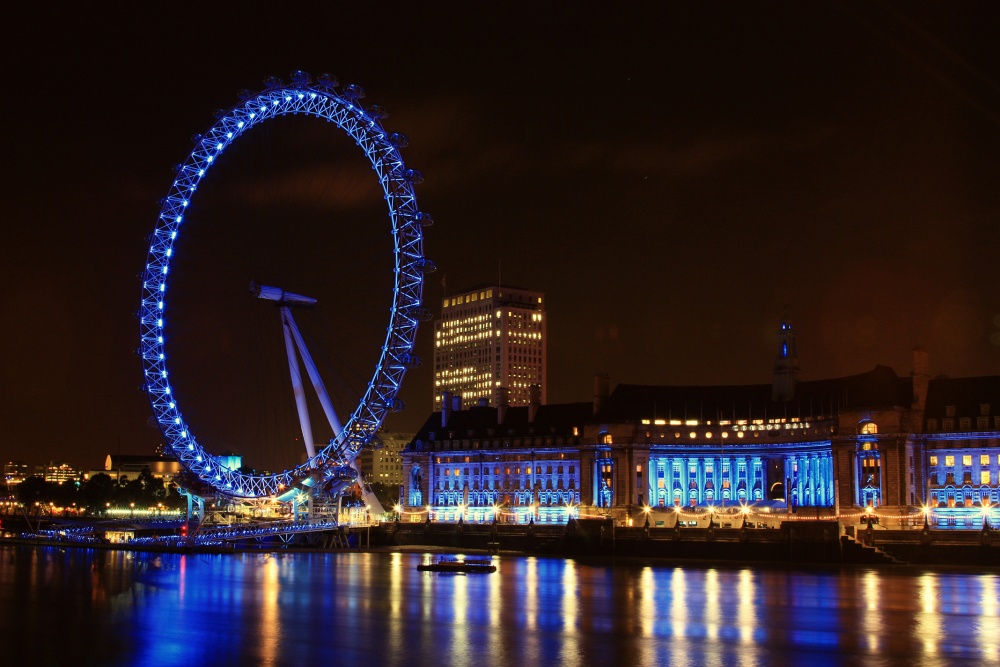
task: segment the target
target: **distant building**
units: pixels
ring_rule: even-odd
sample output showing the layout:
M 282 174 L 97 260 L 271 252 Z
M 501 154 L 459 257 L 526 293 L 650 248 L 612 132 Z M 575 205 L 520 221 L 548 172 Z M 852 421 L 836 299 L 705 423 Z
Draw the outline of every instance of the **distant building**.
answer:
M 3 475 L 3 481 L 9 486 L 15 486 L 21 483 L 31 475 L 29 465 L 23 461 L 10 461 L 4 464 Z
M 67 481 L 80 481 L 80 471 L 70 464 L 63 462 L 54 462 L 54 461 L 42 466 L 42 476 L 46 482 L 61 483 Z
M 472 405 L 482 402 L 496 406 L 503 402 L 516 406 L 529 404 L 531 387 L 536 386 L 541 404 L 546 402 L 546 322 L 544 293 L 493 284 L 448 297 L 443 300 L 441 318 L 435 322 L 434 359 L 434 409 L 441 409 L 445 391 L 453 402 L 447 409 L 461 409 L 461 405 Z
M 86 478 L 90 478 L 97 474 L 106 474 L 117 482 L 120 478 L 135 479 L 145 469 L 149 470 L 153 477 L 168 483 L 178 474 L 182 471 L 181 464 L 174 458 L 156 454 L 147 455 L 109 454 L 106 458 L 104 468 L 100 470 L 92 470 L 87 473 Z
M 402 468 L 400 454 L 401 450 L 412 440 L 413 434 L 379 432 L 379 438 L 383 445 L 379 448 L 364 448 L 358 458 L 361 471 L 368 483 L 378 483 L 390 486 L 400 486 L 402 482 Z

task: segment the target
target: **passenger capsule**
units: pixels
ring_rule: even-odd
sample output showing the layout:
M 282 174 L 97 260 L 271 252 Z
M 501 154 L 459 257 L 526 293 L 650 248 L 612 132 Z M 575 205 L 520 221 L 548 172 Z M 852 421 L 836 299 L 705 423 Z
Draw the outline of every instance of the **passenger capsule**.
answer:
M 384 119 L 388 117 L 388 113 L 385 107 L 381 105 L 376 105 L 371 106 L 369 110 L 369 115 L 378 120 Z
M 390 144 L 397 148 L 404 148 L 409 145 L 409 141 L 407 135 L 398 132 L 394 132 L 389 135 L 388 140 Z
M 420 306 L 408 307 L 404 312 L 407 316 L 418 321 L 428 321 L 433 318 L 433 314 L 430 309 Z
M 326 73 L 323 73 L 317 76 L 317 83 L 319 87 L 327 89 L 333 88 L 339 85 L 338 79 L 334 76 Z
M 343 96 L 352 101 L 365 98 L 365 93 L 364 88 L 356 84 L 348 84 L 343 90 Z
M 437 268 L 436 264 L 431 260 L 427 258 L 421 258 L 415 262 L 416 267 L 424 274 L 429 274 L 435 272 Z
M 293 84 L 297 86 L 308 86 L 311 82 L 311 76 L 307 73 L 301 70 L 297 70 L 289 75 Z

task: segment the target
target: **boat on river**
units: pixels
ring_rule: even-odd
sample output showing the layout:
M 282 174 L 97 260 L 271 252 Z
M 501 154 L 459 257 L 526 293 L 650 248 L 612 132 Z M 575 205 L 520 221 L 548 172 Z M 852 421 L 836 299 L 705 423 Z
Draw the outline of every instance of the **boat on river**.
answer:
M 489 558 L 467 558 L 463 559 L 459 558 L 442 556 L 436 562 L 426 563 L 422 563 L 417 566 L 418 571 L 442 572 L 447 573 L 491 573 L 496 571 L 496 567 Z

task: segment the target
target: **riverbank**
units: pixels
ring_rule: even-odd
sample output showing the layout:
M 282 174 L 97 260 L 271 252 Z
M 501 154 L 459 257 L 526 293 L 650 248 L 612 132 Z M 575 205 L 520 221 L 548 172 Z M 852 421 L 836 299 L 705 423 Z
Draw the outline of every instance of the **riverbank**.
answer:
M 783 522 L 780 528 L 673 528 L 621 527 L 605 521 L 573 521 L 566 525 L 536 525 L 409 523 L 385 523 L 376 526 L 336 530 L 337 535 L 345 536 L 335 548 L 319 533 L 283 542 L 278 540 L 245 540 L 209 544 L 87 541 L 67 538 L 7 537 L 0 539 L 0 545 L 13 545 L 190 554 L 218 554 L 280 552 L 338 553 L 348 551 L 453 552 L 548 556 L 574 559 L 583 562 L 620 562 L 767 564 L 787 567 L 857 565 L 903 567 L 908 565 L 935 568 L 1000 568 L 1000 535 L 997 531 L 913 530 L 868 529 L 855 535 L 833 520 Z

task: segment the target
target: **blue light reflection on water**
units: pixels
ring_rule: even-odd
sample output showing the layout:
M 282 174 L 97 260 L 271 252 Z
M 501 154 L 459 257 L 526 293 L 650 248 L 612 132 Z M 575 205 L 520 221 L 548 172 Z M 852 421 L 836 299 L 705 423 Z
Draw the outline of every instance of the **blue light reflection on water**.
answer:
M 416 572 L 421 554 L 317 554 L 153 555 L 51 548 L 0 547 L 0 637 L 13 663 L 63 664 L 69 651 L 86 656 L 78 664 L 125 665 L 288 665 L 310 663 L 393 665 L 636 665 L 895 664 L 946 664 L 963 660 L 1000 663 L 1000 579 L 995 574 L 937 573 L 902 574 L 869 570 L 821 572 L 657 566 L 589 566 L 559 559 L 502 557 L 497 575 L 458 576 Z

